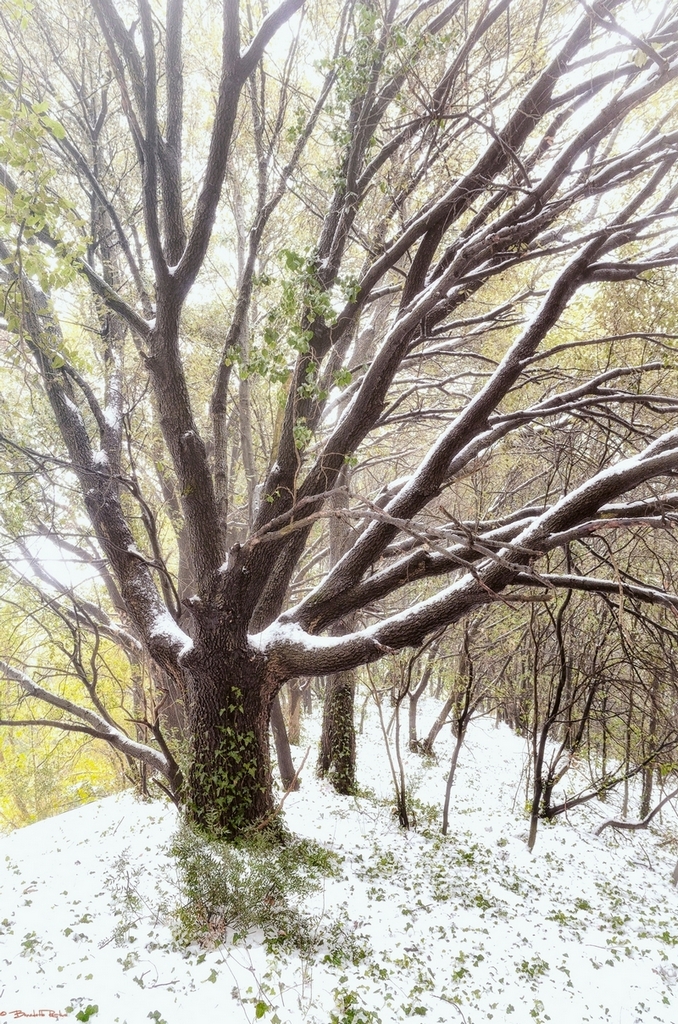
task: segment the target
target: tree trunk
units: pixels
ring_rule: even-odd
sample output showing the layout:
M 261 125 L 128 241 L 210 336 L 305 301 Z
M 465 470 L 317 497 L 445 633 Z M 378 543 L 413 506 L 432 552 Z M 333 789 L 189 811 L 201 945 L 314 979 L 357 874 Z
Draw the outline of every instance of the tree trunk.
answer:
M 187 736 L 184 703 L 177 683 L 170 673 L 153 668 L 153 672 L 156 689 L 161 695 L 160 708 L 160 714 L 163 730 L 168 736 L 176 741 L 181 741 Z
M 252 825 L 270 817 L 274 808 L 271 784 L 269 745 L 269 723 L 276 682 L 267 677 L 263 659 L 254 657 L 243 649 L 226 652 L 215 643 L 198 645 L 185 659 L 186 713 L 192 747 L 191 761 L 186 780 L 185 805 L 189 820 L 209 834 L 232 839 Z
M 633 689 L 631 689 L 629 700 L 629 705 L 626 724 L 625 748 L 624 767 L 625 774 L 623 800 L 621 814 L 622 819 L 626 819 L 628 814 L 629 800 L 629 774 L 631 754 L 632 732 L 633 714 L 634 710 Z
M 291 754 L 290 745 L 281 705 L 277 695 L 272 704 L 270 720 L 274 738 L 279 771 L 283 788 L 287 793 L 291 788 L 294 792 L 299 789 L 300 783 L 295 770 Z
M 639 814 L 639 818 L 644 819 L 649 813 L 652 799 L 653 781 L 653 777 L 654 771 L 652 765 L 643 769 L 642 776 L 642 787 Z
M 456 739 L 447 780 L 443 812 L 442 834 L 447 836 L 449 820 L 449 812 L 451 793 L 459 757 L 464 741 L 468 725 L 480 702 L 480 698 L 473 699 L 473 695 L 475 679 L 474 666 L 469 645 L 469 631 L 465 627 L 462 662 L 467 674 L 467 680 L 463 698 L 463 706 L 455 724 Z
M 437 718 L 433 724 L 425 740 L 421 743 L 420 748 L 423 754 L 430 756 L 433 752 L 433 746 L 438 735 L 444 725 L 448 722 L 450 713 L 455 703 L 457 696 L 456 692 L 453 691 L 446 701 Z
M 325 690 L 322 731 L 317 769 L 320 776 L 327 776 L 338 793 L 348 795 L 355 792 L 356 782 L 356 741 L 354 719 L 354 709 L 356 685 L 354 671 L 350 670 L 328 677 Z M 350 545 L 351 534 L 345 522 L 338 517 L 330 519 L 330 563 L 335 566 Z M 337 489 L 332 498 L 332 507 L 336 510 L 348 507 L 348 492 L 339 489 L 348 485 L 350 474 L 349 468 L 346 464 L 341 471 L 337 483 Z M 340 636 L 352 630 L 355 624 L 355 615 L 350 615 L 335 623 L 330 631 L 332 636 Z
M 400 745 L 400 710 L 402 698 L 397 701 L 395 708 L 395 738 L 394 743 L 396 758 L 398 769 L 398 780 L 399 784 L 396 791 L 397 799 L 397 807 L 399 822 L 402 828 L 409 829 L 410 825 L 407 803 L 407 792 L 404 765 Z
M 606 723 L 607 707 L 607 694 L 605 691 L 602 696 L 601 716 L 602 728 L 601 766 L 603 780 L 607 778 L 607 727 Z M 603 802 L 607 802 L 607 791 L 603 790 L 600 795 L 599 799 Z
M 433 665 L 432 659 L 429 659 L 429 663 L 424 670 L 419 685 L 409 695 L 408 722 L 408 741 L 410 750 L 415 751 L 419 749 L 419 744 L 417 736 L 417 717 L 418 701 L 425 691 L 427 687 L 432 673 Z
M 466 724 L 460 721 L 457 728 L 456 739 L 447 780 L 446 785 L 445 797 L 443 810 L 442 831 L 442 835 L 447 835 L 449 824 L 449 812 L 451 793 L 459 757 L 460 752 L 464 742 L 466 729 Z
M 355 792 L 356 744 L 354 721 L 355 676 L 353 671 L 335 674 L 327 680 L 324 704 L 323 720 L 318 769 L 319 774 L 328 776 L 337 792 L 347 795 Z
M 656 742 L 658 725 L 657 698 L 659 686 L 656 674 L 651 681 L 650 692 L 650 718 L 648 730 L 643 729 L 644 744 L 646 751 L 648 747 L 652 750 Z M 651 762 L 642 771 L 642 786 L 639 817 L 643 819 L 649 814 L 652 797 L 654 766 Z
M 301 711 L 302 707 L 302 693 L 300 683 L 298 679 L 293 679 L 288 682 L 289 705 L 288 718 L 289 723 L 288 734 L 289 743 L 297 746 L 300 742 Z
M 411 694 L 409 699 L 408 716 L 408 743 L 410 751 L 416 751 L 419 746 L 417 735 L 417 717 L 418 697 L 416 692 Z

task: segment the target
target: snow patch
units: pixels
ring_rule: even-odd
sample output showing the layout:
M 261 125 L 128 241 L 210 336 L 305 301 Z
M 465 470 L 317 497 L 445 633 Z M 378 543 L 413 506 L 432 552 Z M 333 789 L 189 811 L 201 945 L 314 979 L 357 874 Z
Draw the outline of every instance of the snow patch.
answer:
M 365 634 L 348 634 L 338 638 L 312 635 L 308 633 L 296 622 L 282 622 L 276 621 L 259 633 L 250 635 L 248 639 L 251 646 L 262 653 L 267 653 L 271 647 L 278 643 L 299 644 L 306 650 L 330 649 L 343 645 L 353 636 Z
M 118 430 L 121 423 L 121 419 L 118 409 L 112 406 L 107 406 L 104 411 L 103 414 L 104 419 L 108 427 L 113 430 Z
M 69 396 L 64 395 L 64 402 L 66 406 L 77 418 L 81 423 L 84 422 L 81 413 L 79 409 L 68 397 Z
M 150 637 L 162 637 L 170 640 L 173 646 L 179 645 L 178 657 L 179 659 L 188 653 L 194 646 L 193 640 L 185 633 L 175 621 L 167 609 L 157 615 L 149 631 Z

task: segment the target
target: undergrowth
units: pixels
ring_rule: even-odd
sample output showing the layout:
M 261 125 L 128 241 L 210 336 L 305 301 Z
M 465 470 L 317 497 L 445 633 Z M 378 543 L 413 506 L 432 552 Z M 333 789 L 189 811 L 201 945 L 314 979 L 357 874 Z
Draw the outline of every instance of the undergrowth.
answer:
M 209 840 L 183 823 L 174 837 L 170 850 L 177 863 L 181 896 L 174 911 L 176 939 L 183 944 L 197 943 L 210 947 L 226 941 L 237 943 L 255 929 L 261 929 L 268 949 L 292 949 L 308 952 L 319 923 L 302 910 L 304 899 L 321 888 L 323 879 L 339 874 L 340 857 L 309 840 L 286 835 L 260 833 L 241 841 Z

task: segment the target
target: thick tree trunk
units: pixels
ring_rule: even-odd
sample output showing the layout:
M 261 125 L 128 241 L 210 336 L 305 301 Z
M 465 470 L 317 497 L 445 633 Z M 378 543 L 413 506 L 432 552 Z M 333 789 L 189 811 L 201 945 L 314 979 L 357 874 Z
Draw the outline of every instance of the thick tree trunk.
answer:
M 273 814 L 269 745 L 269 722 L 276 684 L 267 677 L 263 660 L 244 649 L 225 651 L 217 644 L 201 645 L 185 658 L 186 712 L 191 744 L 191 761 L 185 783 L 185 806 L 188 819 L 211 835 L 229 838 L 239 835 L 251 825 L 259 824 Z

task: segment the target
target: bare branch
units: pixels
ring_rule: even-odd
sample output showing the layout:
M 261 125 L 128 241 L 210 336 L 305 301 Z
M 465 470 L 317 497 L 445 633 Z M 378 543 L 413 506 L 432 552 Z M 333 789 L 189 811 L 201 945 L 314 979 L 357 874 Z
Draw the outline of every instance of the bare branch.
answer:
M 0 660 L 0 672 L 8 679 L 18 684 L 26 694 L 58 708 L 87 723 L 93 735 L 106 740 L 111 746 L 136 760 L 140 760 L 154 770 L 166 777 L 170 776 L 170 768 L 164 755 L 152 748 L 131 739 L 119 729 L 115 728 L 95 712 L 82 707 L 67 699 L 52 693 L 33 681 L 26 674 Z

